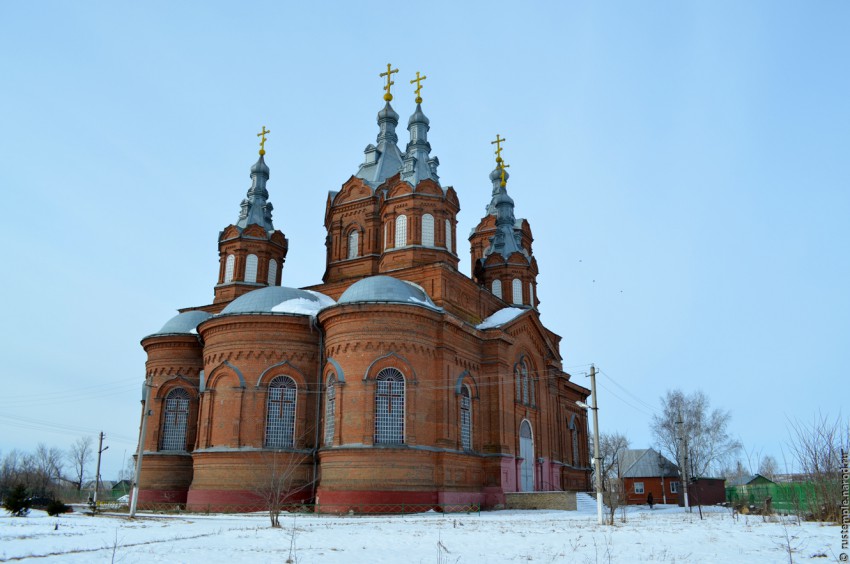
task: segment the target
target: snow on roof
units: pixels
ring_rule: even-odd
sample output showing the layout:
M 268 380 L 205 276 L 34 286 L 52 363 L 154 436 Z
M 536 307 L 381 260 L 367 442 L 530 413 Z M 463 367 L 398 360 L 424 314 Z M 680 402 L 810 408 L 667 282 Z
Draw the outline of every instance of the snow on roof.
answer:
M 509 307 L 498 310 L 498 311 L 488 317 L 475 327 L 481 330 L 496 327 L 511 321 L 526 311 L 526 309 L 513 307 Z

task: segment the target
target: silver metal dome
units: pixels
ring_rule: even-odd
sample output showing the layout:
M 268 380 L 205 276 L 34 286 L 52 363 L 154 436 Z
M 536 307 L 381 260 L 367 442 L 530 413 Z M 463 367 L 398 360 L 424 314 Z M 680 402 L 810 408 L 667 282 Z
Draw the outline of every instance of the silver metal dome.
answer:
M 276 312 L 314 314 L 320 309 L 334 304 L 332 299 L 319 293 L 293 288 L 278 286 L 270 286 L 244 294 L 229 304 L 222 310 L 221 315 L 243 313 L 269 313 Z M 295 307 L 279 307 L 288 302 Z
M 372 302 L 415 304 L 424 306 L 435 310 L 439 310 L 427 294 L 424 289 L 414 283 L 387 276 L 379 275 L 363 279 L 355 283 L 346 290 L 338 300 L 338 304 Z
M 181 313 L 175 316 L 165 323 L 162 328 L 152 335 L 177 334 L 185 334 L 192 333 L 200 323 L 211 317 L 210 313 L 198 310 L 194 310 Z

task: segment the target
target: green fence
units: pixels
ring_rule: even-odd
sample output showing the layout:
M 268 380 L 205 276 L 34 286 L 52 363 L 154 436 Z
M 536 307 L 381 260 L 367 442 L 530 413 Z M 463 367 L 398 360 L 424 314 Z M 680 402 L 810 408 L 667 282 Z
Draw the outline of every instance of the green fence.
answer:
M 791 513 L 798 514 L 802 512 L 808 512 L 813 504 L 818 503 L 814 485 L 808 481 L 804 483 L 782 484 L 769 484 L 742 486 L 734 486 L 726 487 L 726 500 L 735 506 L 742 505 L 762 508 L 769 497 L 773 511 L 783 513 Z

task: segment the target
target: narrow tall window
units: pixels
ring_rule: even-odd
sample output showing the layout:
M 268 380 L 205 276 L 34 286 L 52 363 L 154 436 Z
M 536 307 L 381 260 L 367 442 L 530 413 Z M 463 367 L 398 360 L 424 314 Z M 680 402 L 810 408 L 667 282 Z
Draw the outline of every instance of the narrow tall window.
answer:
M 446 242 L 446 249 L 451 252 L 453 251 L 452 238 L 452 227 L 451 220 L 447 219 L 445 221 L 446 234 L 445 238 Z
M 522 402 L 522 379 L 521 374 L 520 365 L 516 365 L 514 370 L 515 388 L 515 402 Z
M 253 254 L 249 254 L 246 259 L 245 281 L 254 283 L 257 279 L 258 261 L 258 257 Z
M 227 283 L 232 282 L 234 277 L 235 257 L 233 254 L 227 256 L 225 266 L 224 282 Z
M 190 397 L 187 391 L 181 388 L 176 388 L 170 391 L 166 397 L 165 402 L 161 446 L 161 450 L 170 451 L 186 451 L 186 437 Z
M 570 426 L 571 431 L 572 445 L 573 466 L 578 467 L 579 465 L 579 436 L 577 426 L 575 425 L 575 421 L 574 419 Z
M 359 256 L 359 233 L 357 230 L 353 230 L 349 233 L 348 240 L 348 258 L 351 259 L 355 258 Z
M 534 288 L 533 283 L 529 282 L 529 305 L 533 308 L 535 304 L 534 299 Z
M 334 374 L 331 374 L 327 381 L 325 411 L 324 443 L 327 447 L 333 444 L 335 429 L 335 397 L 336 379 Z
M 404 443 L 404 416 L 405 382 L 402 373 L 394 368 L 387 368 L 379 372 L 376 378 L 375 417 L 375 443 Z
M 395 248 L 403 247 L 407 245 L 407 219 L 405 215 L 400 215 L 396 218 L 395 231 Z
M 529 381 L 528 370 L 526 365 L 524 361 L 523 361 L 520 368 L 521 372 L 522 388 L 522 402 L 525 404 L 529 404 Z
M 513 303 L 515 304 L 522 305 L 523 302 L 522 297 L 522 290 L 521 281 L 518 279 L 513 279 L 512 284 Z
M 278 376 L 269 383 L 268 389 L 265 446 L 269 448 L 292 448 L 294 444 L 294 435 L 297 389 L 296 382 L 289 376 Z
M 387 249 L 389 244 L 388 231 L 388 223 L 384 223 L 384 235 L 383 239 L 384 239 L 383 245 L 383 249 L 386 250 Z
M 422 246 L 433 247 L 434 245 L 434 217 L 429 214 L 424 214 L 422 217 Z
M 461 393 L 460 418 L 462 447 L 468 450 L 472 450 L 471 429 L 471 401 L 469 388 L 467 386 L 463 386 Z
M 277 262 L 274 258 L 269 261 L 268 274 L 268 285 L 272 286 L 276 285 L 277 269 Z
M 502 299 L 502 286 L 501 281 L 497 279 L 498 280 L 493 280 L 492 285 L 492 292 L 497 298 Z

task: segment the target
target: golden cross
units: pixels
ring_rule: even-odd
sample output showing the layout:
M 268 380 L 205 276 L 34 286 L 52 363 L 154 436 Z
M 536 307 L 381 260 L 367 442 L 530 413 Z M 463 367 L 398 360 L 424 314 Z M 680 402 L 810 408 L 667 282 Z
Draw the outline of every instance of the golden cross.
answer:
M 266 134 L 270 133 L 270 130 L 266 130 L 264 125 L 261 132 L 256 135 L 261 138 L 259 154 L 262 156 L 265 154 L 264 145 L 266 141 Z
M 503 160 L 502 162 L 498 163 L 501 170 L 501 179 L 500 186 L 505 188 L 506 184 L 505 169 L 510 167 L 510 165 L 504 164 Z M 500 160 L 501 162 L 501 157 Z
M 418 70 L 416 73 L 416 78 L 410 81 L 410 84 L 416 83 L 417 85 L 415 90 L 416 96 L 415 103 L 419 104 L 423 101 L 420 94 L 421 90 L 421 81 L 426 79 L 426 76 L 420 76 L 420 72 Z
M 379 77 L 387 77 L 387 83 L 384 89 L 386 92 L 384 96 L 384 100 L 388 102 L 393 99 L 390 89 L 394 83 L 391 79 L 391 75 L 399 72 L 398 69 L 392 69 L 391 64 L 387 63 L 387 72 L 380 73 Z
M 507 141 L 503 137 L 502 139 L 498 133 L 496 140 L 492 141 L 491 144 L 496 144 L 497 146 L 495 153 L 497 157 L 496 160 L 497 164 L 502 162 L 501 153 L 502 149 L 501 147 L 501 143 Z

